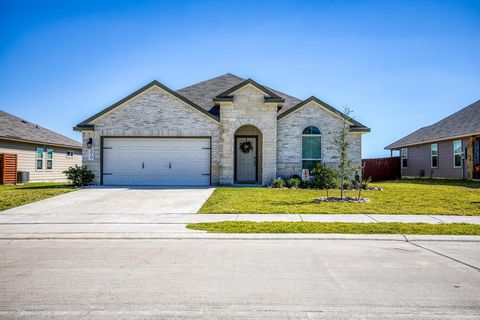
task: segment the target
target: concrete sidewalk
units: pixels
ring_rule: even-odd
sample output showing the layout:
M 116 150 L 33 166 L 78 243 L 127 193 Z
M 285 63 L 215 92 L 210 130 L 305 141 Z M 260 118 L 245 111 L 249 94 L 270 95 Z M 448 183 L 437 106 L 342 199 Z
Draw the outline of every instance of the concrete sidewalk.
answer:
M 465 223 L 480 224 L 480 217 L 476 216 L 405 215 L 394 215 L 338 214 L 210 214 L 166 213 L 91 213 L 66 212 L 46 213 L 16 213 L 11 211 L 0 213 L 0 239 L 6 240 L 21 239 L 25 240 L 42 239 L 236 239 L 245 240 L 260 239 L 264 240 L 275 239 L 313 239 L 317 240 L 330 239 L 342 239 L 389 240 L 406 241 L 413 236 L 395 235 L 354 235 L 310 234 L 265 234 L 261 235 L 245 234 L 215 234 L 192 230 L 184 228 L 189 223 L 229 221 L 280 221 L 295 222 L 306 221 L 329 222 L 373 223 L 384 222 L 398 222 L 413 223 L 418 222 L 435 224 L 444 223 Z M 433 240 L 480 241 L 480 237 L 450 237 L 418 236 L 423 239 Z
M 157 240 L 161 239 L 182 240 L 190 239 L 205 240 L 373 240 L 409 242 L 414 241 L 455 241 L 480 242 L 480 236 L 442 236 L 420 235 L 386 234 L 250 234 L 208 233 L 204 231 L 187 229 L 185 223 L 190 222 L 206 221 L 203 215 L 195 215 L 198 221 L 192 221 L 189 214 L 184 216 L 186 222 L 182 222 L 160 219 L 164 222 L 121 222 L 117 219 L 113 222 L 107 219 L 94 222 L 44 222 L 28 223 L 22 222 L 0 223 L 0 240 L 83 240 L 108 239 L 139 240 L 144 239 Z M 225 221 L 217 215 L 208 215 L 209 221 Z M 376 223 L 376 221 L 361 221 Z
M 85 212 L 83 213 L 62 212 L 54 211 L 50 213 L 19 213 L 11 211 L 5 211 L 0 213 L 0 225 L 11 224 L 181 224 L 203 222 L 234 221 L 280 221 L 293 222 L 297 221 L 320 222 L 342 222 L 365 223 L 390 222 L 417 223 L 429 223 L 433 224 L 446 223 L 461 223 L 480 224 L 480 216 L 460 216 L 438 215 L 394 215 L 372 214 L 205 214 L 183 213 L 92 213 Z

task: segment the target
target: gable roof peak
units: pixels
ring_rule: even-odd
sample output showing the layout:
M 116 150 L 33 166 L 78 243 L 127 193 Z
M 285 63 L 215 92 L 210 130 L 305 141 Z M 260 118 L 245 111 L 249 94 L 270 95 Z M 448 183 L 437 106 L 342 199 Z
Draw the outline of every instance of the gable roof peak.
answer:
M 307 104 L 312 101 L 313 101 L 320 105 L 327 110 L 341 118 L 346 120 L 351 123 L 350 127 L 351 131 L 366 132 L 370 132 L 370 128 L 369 128 L 357 121 L 352 118 L 346 114 L 338 110 L 332 106 L 316 97 L 312 95 L 308 98 L 302 101 L 285 112 L 279 115 L 277 118 L 280 119 L 294 112 Z
M 91 126 L 91 122 L 96 119 L 113 110 L 137 96 L 148 90 L 154 86 L 157 86 L 166 92 L 170 94 L 183 102 L 218 122 L 219 118 L 205 110 L 190 100 L 185 97 L 181 94 L 173 90 L 156 80 L 151 81 L 151 82 L 124 98 L 94 115 L 78 124 L 78 125 L 73 128 L 77 131 L 81 131 L 86 127 Z
M 219 77 L 228 76 L 235 77 L 239 79 L 243 79 L 242 80 L 244 79 L 232 73 L 226 72 L 228 73 L 226 73 Z
M 269 98 L 273 98 L 282 100 L 284 98 L 282 98 L 271 90 L 253 80 L 254 79 L 248 78 L 242 82 L 217 95 L 216 98 L 222 98 L 229 97 L 232 93 L 245 86 L 249 84 L 253 85 L 254 86 L 261 91 L 267 94 Z

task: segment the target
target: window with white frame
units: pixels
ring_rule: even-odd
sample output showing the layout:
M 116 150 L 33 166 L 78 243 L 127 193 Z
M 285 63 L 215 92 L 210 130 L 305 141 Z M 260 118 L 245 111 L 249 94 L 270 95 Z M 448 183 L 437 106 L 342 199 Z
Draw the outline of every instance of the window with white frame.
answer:
M 431 168 L 438 168 L 438 144 L 436 143 L 432 144 L 431 145 Z
M 402 148 L 401 151 L 401 164 L 402 168 L 407 168 L 408 166 L 408 148 Z
M 36 150 L 36 170 L 43 170 L 43 164 L 44 148 L 42 147 L 37 147 Z
M 46 169 L 48 170 L 52 170 L 53 168 L 53 149 L 47 148 L 47 154 Z
M 66 157 L 68 158 L 70 158 L 74 157 L 74 151 L 68 151 L 70 150 L 66 151 Z
M 303 130 L 302 135 L 302 168 L 310 170 L 313 169 L 318 162 L 321 162 L 321 132 L 317 127 L 313 126 L 308 126 Z
M 463 156 L 462 147 L 462 141 L 460 140 L 456 140 L 454 141 L 453 142 L 453 150 L 454 162 L 454 166 L 455 168 L 459 168 L 462 167 L 462 154 Z

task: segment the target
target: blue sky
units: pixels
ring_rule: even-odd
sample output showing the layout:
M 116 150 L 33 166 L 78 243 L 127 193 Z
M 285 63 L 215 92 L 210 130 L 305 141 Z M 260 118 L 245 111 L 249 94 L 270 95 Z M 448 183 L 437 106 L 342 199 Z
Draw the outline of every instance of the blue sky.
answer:
M 174 89 L 229 72 L 254 80 L 302 99 L 314 95 L 340 109 L 346 106 L 352 108 L 356 119 L 372 128 L 372 132 L 364 136 L 363 157 L 390 155 L 383 147 L 417 128 L 433 123 L 480 98 L 480 1 L 180 1 L 42 1 L 0 0 L 0 109 L 4 110 L 76 139 L 81 136 L 71 130 L 74 125 L 155 79 Z

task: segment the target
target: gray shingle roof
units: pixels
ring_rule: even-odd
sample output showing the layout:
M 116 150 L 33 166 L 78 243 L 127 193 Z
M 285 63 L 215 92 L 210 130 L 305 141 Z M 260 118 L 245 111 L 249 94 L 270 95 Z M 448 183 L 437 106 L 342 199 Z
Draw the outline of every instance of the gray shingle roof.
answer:
M 310 98 L 303 101 L 297 98 L 284 93 L 259 84 L 250 79 L 246 80 L 230 73 L 229 73 L 174 91 L 155 80 L 128 96 L 78 124 L 74 129 L 78 131 L 91 130 L 95 127 L 90 122 L 117 107 L 126 101 L 155 85 L 160 87 L 193 107 L 219 121 L 220 111 L 218 105 L 215 105 L 215 100 L 231 99 L 231 96 L 220 96 L 248 83 L 254 85 L 267 93 L 266 100 L 274 102 L 282 103 L 282 106 L 278 113 L 279 118 L 282 114 L 288 114 L 289 110 L 293 111 L 304 105 Z M 348 117 L 334 108 L 319 100 L 320 104 L 341 116 L 346 118 L 353 123 L 352 130 L 368 132 L 370 129 Z
M 480 133 L 480 99 L 474 103 L 441 120 L 435 124 L 421 128 L 416 131 L 385 147 L 385 149 L 398 149 L 407 146 L 452 138 L 471 135 Z
M 77 141 L 37 125 L 0 110 L 0 139 L 3 138 L 11 140 L 16 140 L 36 143 L 40 143 L 57 146 L 65 146 L 80 149 L 82 145 Z
M 214 106 L 213 98 L 239 84 L 247 80 L 229 73 L 223 75 L 177 90 L 177 92 L 204 109 L 217 116 L 219 111 L 217 107 Z M 301 100 L 266 86 L 264 87 L 268 89 L 285 100 L 282 107 L 278 113 L 281 114 L 301 102 Z

